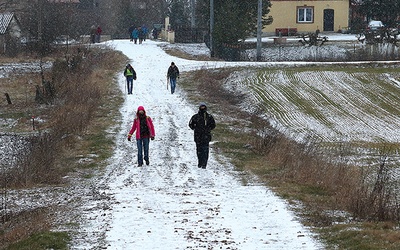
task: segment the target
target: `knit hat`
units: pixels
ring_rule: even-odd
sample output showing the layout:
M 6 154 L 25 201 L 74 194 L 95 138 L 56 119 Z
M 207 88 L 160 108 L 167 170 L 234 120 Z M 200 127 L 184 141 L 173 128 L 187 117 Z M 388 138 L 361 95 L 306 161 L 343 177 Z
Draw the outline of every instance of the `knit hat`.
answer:
M 205 103 L 204 102 L 200 102 L 199 107 L 199 111 L 203 112 L 207 111 L 207 107 Z
M 208 107 L 207 106 L 205 102 L 200 102 L 199 104 L 199 108 L 202 106 Z

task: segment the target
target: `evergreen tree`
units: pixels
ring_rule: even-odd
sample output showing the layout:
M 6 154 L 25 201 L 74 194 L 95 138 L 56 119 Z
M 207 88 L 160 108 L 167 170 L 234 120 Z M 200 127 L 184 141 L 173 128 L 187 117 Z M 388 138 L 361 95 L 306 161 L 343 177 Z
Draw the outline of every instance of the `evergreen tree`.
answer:
M 256 35 L 257 28 L 258 0 L 214 0 L 214 27 L 213 38 L 215 51 L 215 55 L 220 56 L 224 46 L 236 45 L 248 37 Z M 209 24 L 210 13 L 209 2 L 211 0 L 200 0 L 198 3 L 198 11 L 202 13 L 203 18 L 198 20 L 201 25 Z M 268 15 L 271 4 L 269 0 L 263 0 L 263 15 L 262 24 L 263 26 L 271 24 L 274 19 L 270 16 L 266 16 Z
M 169 8 L 169 13 L 171 28 L 174 30 L 178 30 L 176 29 L 190 27 L 190 21 L 188 13 L 189 8 L 187 0 L 171 0 Z
M 369 20 L 377 20 L 381 21 L 388 27 L 395 27 L 395 23 L 399 16 L 400 10 L 400 0 L 364 0 L 359 2 L 360 6 L 359 10 L 361 14 L 365 16 Z
M 112 35 L 115 37 L 129 37 L 129 29 L 132 25 L 139 26 L 137 22 L 136 12 L 134 9 L 130 0 L 121 0 L 119 4 L 120 5 L 114 6 L 117 8 L 117 12 L 116 29 L 115 34 Z

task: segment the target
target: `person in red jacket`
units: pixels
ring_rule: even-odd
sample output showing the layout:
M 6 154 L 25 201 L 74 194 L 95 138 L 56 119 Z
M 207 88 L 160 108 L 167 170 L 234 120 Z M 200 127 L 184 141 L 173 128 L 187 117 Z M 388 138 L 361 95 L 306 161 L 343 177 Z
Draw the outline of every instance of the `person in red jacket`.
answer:
M 149 144 L 150 140 L 154 140 L 155 136 L 155 131 L 153 123 L 151 118 L 145 114 L 146 112 L 143 106 L 139 106 L 136 113 L 136 118 L 134 119 L 132 127 L 128 135 L 128 141 L 131 141 L 132 134 L 136 132 L 136 138 L 138 153 L 137 155 L 138 159 L 138 167 L 143 166 L 143 159 L 146 163 L 146 165 L 149 165 Z M 142 155 L 144 151 L 144 156 Z
M 96 30 L 96 43 L 100 43 L 101 39 L 102 30 L 100 26 L 98 26 Z

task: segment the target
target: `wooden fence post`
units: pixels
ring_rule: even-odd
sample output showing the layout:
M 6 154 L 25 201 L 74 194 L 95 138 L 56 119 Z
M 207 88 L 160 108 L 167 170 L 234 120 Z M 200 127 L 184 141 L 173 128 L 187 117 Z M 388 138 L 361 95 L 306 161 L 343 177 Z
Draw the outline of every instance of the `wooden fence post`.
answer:
M 11 99 L 8 93 L 5 93 L 5 94 L 8 104 L 12 105 L 10 104 L 12 104 Z

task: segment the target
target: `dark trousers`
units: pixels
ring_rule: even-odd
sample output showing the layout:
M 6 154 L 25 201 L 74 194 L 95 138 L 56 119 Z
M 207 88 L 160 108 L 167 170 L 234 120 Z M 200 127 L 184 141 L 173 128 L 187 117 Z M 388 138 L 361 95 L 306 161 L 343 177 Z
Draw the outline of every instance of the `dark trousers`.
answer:
M 196 151 L 198 159 L 198 166 L 201 167 L 205 168 L 207 165 L 209 154 L 209 144 L 208 142 L 206 143 L 196 143 Z

